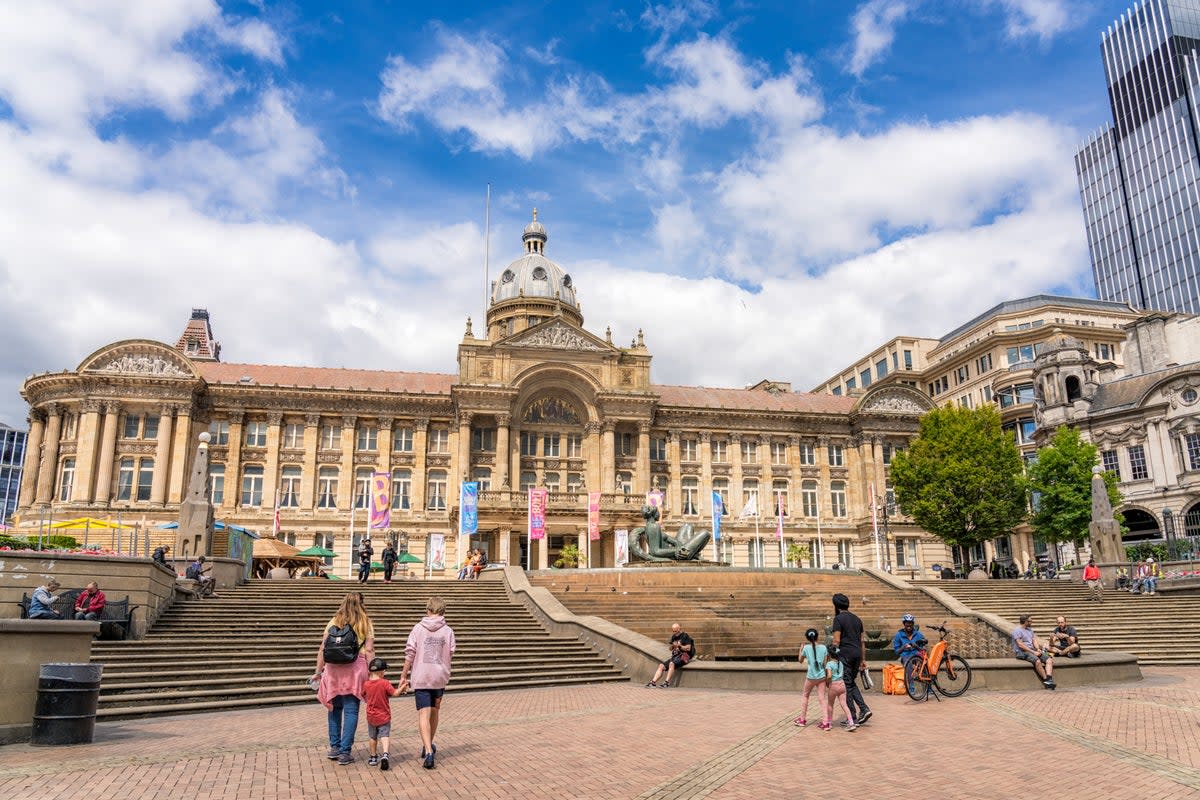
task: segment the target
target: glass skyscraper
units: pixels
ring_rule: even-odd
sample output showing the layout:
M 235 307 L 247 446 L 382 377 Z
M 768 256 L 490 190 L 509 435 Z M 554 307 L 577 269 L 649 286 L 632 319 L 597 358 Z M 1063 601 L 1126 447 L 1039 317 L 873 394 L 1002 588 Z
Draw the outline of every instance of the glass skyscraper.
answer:
M 1127 12 L 1104 33 L 1101 46 L 1113 123 L 1086 140 L 1075 160 L 1097 293 L 1101 300 L 1124 302 L 1140 308 L 1200 313 L 1200 33 L 1200 0 L 1145 0 Z
M 26 432 L 14 429 L 0 422 L 0 522 L 8 520 L 17 507 L 18 495 L 22 472 L 26 442 Z

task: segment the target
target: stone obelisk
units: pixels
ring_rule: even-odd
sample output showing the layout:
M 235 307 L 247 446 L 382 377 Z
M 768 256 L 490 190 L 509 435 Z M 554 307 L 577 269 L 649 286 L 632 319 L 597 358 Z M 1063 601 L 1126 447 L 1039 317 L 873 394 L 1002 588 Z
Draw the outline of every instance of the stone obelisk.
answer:
M 209 459 L 208 444 L 211 437 L 206 431 L 199 434 L 199 445 L 191 468 L 186 496 L 181 503 L 176 542 L 177 558 L 191 559 L 198 555 L 211 556 L 214 526 L 214 513 L 211 501 L 211 479 L 209 473 Z
M 1091 521 L 1089 525 L 1089 542 L 1092 554 L 1098 563 L 1105 564 L 1123 563 L 1126 559 L 1119 524 L 1115 521 L 1105 482 L 1103 478 L 1103 468 L 1097 465 L 1093 467 L 1093 474 L 1091 482 L 1092 498 Z

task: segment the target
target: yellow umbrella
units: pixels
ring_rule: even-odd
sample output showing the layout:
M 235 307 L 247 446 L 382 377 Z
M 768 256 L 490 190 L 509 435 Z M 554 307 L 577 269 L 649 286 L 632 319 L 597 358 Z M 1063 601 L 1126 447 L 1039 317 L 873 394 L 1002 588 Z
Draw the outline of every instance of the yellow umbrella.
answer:
M 53 530 L 84 530 L 88 529 L 105 530 L 135 530 L 132 526 L 118 524 L 109 520 L 86 517 L 81 517 L 75 519 L 62 521 L 51 524 L 49 528 Z

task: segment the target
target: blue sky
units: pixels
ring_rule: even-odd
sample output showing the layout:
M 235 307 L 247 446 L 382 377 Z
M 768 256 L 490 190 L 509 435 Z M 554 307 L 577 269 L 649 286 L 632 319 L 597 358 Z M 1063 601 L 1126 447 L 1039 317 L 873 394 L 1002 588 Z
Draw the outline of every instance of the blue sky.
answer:
M 740 386 L 768 377 L 805 389 L 894 334 L 937 336 L 998 301 L 1043 291 L 1092 294 L 1071 157 L 1080 139 L 1109 118 L 1099 54 L 1099 33 L 1126 5 L 1105 0 L 917 0 L 629 3 L 214 2 L 210 0 L 0 2 L 0 245 L 0 312 L 7 344 L 0 352 L 0 420 L 20 425 L 26 413 L 17 388 L 30 373 L 71 368 L 104 343 L 130 337 L 175 341 L 192 307 L 208 307 L 226 361 L 451 372 L 466 316 L 482 318 L 484 187 L 492 183 L 491 274 L 520 254 L 520 232 L 535 205 L 551 236 L 546 253 L 575 276 L 588 328 L 626 342 L 644 327 L 657 382 Z

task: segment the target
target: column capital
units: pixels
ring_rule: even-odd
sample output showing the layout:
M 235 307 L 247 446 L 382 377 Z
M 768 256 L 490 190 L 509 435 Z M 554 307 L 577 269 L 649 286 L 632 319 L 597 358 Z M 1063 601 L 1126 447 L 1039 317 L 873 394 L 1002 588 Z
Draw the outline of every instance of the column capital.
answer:
M 711 431 L 704 430 L 700 432 L 699 436 L 700 440 L 703 444 L 711 444 L 712 435 Z
M 729 440 L 731 444 L 736 445 L 740 444 L 742 437 L 741 433 L 734 432 L 729 435 Z
M 304 418 L 306 427 L 317 427 L 320 423 L 321 418 L 319 414 L 307 414 Z
M 473 420 L 475 415 L 474 412 L 468 411 L 459 411 L 457 414 L 457 420 L 459 425 L 470 425 Z
M 395 420 L 390 417 L 379 417 L 379 426 L 381 431 L 391 431 L 393 428 Z
M 641 420 L 637 423 L 639 435 L 644 435 L 649 433 L 651 429 L 652 425 L 651 421 Z
M 245 410 L 241 408 L 233 408 L 228 413 L 230 423 L 239 425 L 243 423 L 245 418 Z
M 678 442 L 682 436 L 682 430 L 678 429 L 669 429 L 667 436 L 669 442 L 674 443 Z
M 161 418 L 172 418 L 178 410 L 176 405 L 168 403 L 164 403 L 159 408 Z
M 789 445 L 794 448 L 798 448 L 800 443 L 800 439 L 799 435 L 794 434 L 787 436 L 787 441 Z
M 414 430 L 427 431 L 430 425 L 430 417 L 422 417 L 418 417 L 413 420 L 413 424 Z
M 357 418 L 355 415 L 343 415 L 341 419 L 343 427 L 352 429 L 356 426 Z
M 583 427 L 585 432 L 589 435 L 593 435 L 601 432 L 602 427 L 601 423 L 593 421 L 585 422 Z
M 819 446 L 824 447 L 828 447 L 831 442 L 831 438 L 827 435 L 822 435 L 817 437 L 817 442 Z
M 27 422 L 29 422 L 31 426 L 35 423 L 44 424 L 47 416 L 43 410 L 34 408 L 31 408 L 27 416 Z
M 280 426 L 282 423 L 283 416 L 282 412 L 275 411 L 268 413 L 267 418 L 269 425 L 274 426 Z
M 103 404 L 100 400 L 88 398 L 81 401 L 80 406 L 81 413 L 98 413 L 101 409 Z
M 52 402 L 45 405 L 45 412 L 48 417 L 60 416 L 63 412 L 63 407 L 61 403 L 56 402 Z
M 512 415 L 508 413 L 497 413 L 496 418 L 498 427 L 510 427 L 512 420 Z M 585 423 L 585 430 L 587 426 Z
M 611 419 L 606 419 L 601 422 L 601 431 L 604 433 L 610 433 L 614 432 L 617 424 L 615 420 Z

